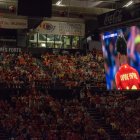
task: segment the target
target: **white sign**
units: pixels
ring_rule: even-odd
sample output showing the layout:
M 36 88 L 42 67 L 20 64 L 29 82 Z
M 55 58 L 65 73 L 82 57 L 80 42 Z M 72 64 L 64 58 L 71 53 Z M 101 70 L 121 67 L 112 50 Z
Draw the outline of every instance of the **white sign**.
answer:
M 21 52 L 21 48 L 10 48 L 4 47 L 0 47 L 0 52 L 6 52 L 13 53 L 17 53 Z
M 0 18 L 0 28 L 11 29 L 26 29 L 27 27 L 27 20 L 25 19 L 16 19 L 4 18 Z
M 62 35 L 69 35 L 80 36 L 84 36 L 85 34 L 85 24 L 81 23 L 74 23 L 62 22 L 48 21 L 44 21 L 37 27 L 37 31 L 40 33 L 45 34 Z

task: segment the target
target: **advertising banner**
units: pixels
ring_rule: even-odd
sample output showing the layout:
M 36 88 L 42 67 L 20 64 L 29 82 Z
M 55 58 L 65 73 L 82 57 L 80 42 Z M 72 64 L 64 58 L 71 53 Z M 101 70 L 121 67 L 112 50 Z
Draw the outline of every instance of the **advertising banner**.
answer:
M 28 27 L 27 24 L 27 20 L 25 19 L 16 19 L 4 18 L 0 18 L 0 28 L 9 29 L 26 29 Z
M 127 22 L 131 20 L 134 20 L 140 18 L 140 4 L 135 4 L 137 5 L 134 5 L 128 8 L 121 8 L 107 13 L 103 14 L 98 17 L 99 27 L 104 27 L 113 25 L 118 24 L 125 22 Z
M 71 23 L 65 22 L 49 21 L 43 21 L 37 28 L 37 32 L 41 33 L 42 34 L 46 34 L 61 35 L 69 35 L 80 36 L 84 36 L 85 34 L 85 24 L 81 23 Z

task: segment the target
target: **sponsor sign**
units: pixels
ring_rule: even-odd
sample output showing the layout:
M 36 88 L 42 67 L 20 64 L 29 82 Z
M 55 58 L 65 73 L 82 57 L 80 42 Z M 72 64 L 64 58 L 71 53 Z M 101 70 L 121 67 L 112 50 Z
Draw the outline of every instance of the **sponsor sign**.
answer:
M 115 10 L 112 11 L 101 15 L 99 16 L 98 17 L 99 27 L 111 26 L 112 25 L 119 24 L 125 22 L 129 22 L 127 21 L 134 20 L 140 18 L 140 4 L 136 4 L 128 8 L 122 8 Z
M 84 36 L 85 34 L 85 24 L 79 23 L 72 23 L 64 22 L 48 21 L 44 21 L 37 27 L 37 31 L 40 33 L 45 34 L 62 35 L 71 35 L 80 36 Z
M 26 29 L 27 27 L 27 20 L 25 19 L 16 19 L 4 18 L 0 18 L 0 28 L 11 29 Z
M 122 17 L 123 17 L 122 13 L 122 9 L 118 9 L 120 10 L 113 11 L 115 12 L 111 14 L 106 14 L 105 16 L 104 23 L 105 27 L 107 25 L 118 23 L 122 21 Z

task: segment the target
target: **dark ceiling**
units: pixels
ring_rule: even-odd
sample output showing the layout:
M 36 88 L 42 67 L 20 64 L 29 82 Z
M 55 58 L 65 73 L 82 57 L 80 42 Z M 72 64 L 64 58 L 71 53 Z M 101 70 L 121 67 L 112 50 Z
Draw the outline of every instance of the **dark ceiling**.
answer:
M 94 16 L 100 15 L 100 14 L 108 12 L 108 11 L 123 7 L 124 5 L 130 1 L 131 0 L 61 0 L 61 2 L 60 6 L 57 6 L 56 3 L 60 0 L 54 0 L 52 1 L 53 3 L 53 13 L 55 14 L 61 12 L 65 12 L 70 14 L 67 15 L 71 15 L 71 16 L 75 14 L 75 15 L 78 14 L 86 15 L 87 17 L 87 15 Z M 133 0 L 135 2 L 133 3 L 137 3 L 140 2 L 140 0 Z
M 61 0 L 61 4 L 59 6 L 55 4 L 60 0 L 52 0 L 53 5 L 52 10 L 52 16 L 56 16 L 75 17 L 87 17 L 91 18 L 92 17 L 96 17 L 96 16 L 110 11 L 115 9 L 120 8 L 130 0 Z M 0 13 L 5 13 L 14 14 L 12 15 L 16 14 L 17 6 L 17 1 L 19 0 L 0 0 Z M 9 6 L 10 6 L 12 5 L 14 6 L 16 10 L 15 11 L 11 11 L 9 10 Z M 140 0 L 133 0 L 135 4 L 136 3 L 139 2 L 140 4 Z

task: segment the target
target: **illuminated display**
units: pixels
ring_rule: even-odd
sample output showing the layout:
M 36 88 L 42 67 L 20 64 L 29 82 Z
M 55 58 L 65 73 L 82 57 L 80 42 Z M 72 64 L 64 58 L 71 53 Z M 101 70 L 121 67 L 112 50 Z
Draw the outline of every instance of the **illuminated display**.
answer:
M 114 34 L 104 35 L 103 36 L 103 40 L 109 38 L 115 37 L 119 34 L 115 33 Z
M 107 89 L 110 90 L 116 89 L 121 90 L 127 90 L 136 89 L 140 89 L 140 63 L 140 26 L 131 26 L 133 27 L 128 27 L 120 29 L 118 29 L 108 32 L 101 34 L 102 38 L 102 47 L 104 59 L 105 73 L 106 77 L 106 81 Z

